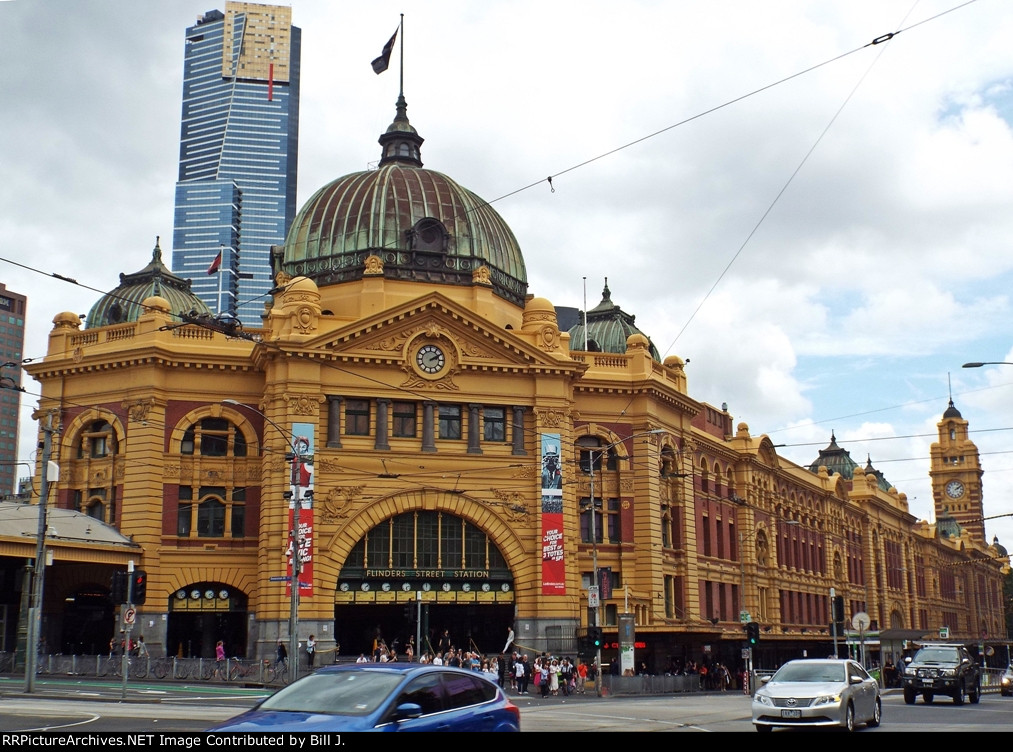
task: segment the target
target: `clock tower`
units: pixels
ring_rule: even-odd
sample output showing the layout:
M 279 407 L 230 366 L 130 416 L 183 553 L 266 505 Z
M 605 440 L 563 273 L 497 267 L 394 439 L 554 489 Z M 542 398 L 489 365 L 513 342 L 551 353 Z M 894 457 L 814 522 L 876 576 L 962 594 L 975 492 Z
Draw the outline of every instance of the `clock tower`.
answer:
M 939 440 L 931 445 L 931 461 L 930 476 L 932 483 L 935 515 L 937 520 L 947 516 L 951 517 L 980 544 L 986 545 L 985 538 L 982 496 L 982 473 L 977 446 L 968 438 L 968 422 L 964 420 L 951 399 L 938 425 Z

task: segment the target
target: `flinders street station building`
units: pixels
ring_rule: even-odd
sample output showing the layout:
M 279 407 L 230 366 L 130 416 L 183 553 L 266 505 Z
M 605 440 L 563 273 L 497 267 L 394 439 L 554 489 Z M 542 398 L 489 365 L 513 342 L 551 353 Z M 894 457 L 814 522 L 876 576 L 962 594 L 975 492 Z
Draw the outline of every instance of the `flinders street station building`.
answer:
M 101 653 L 123 625 L 110 593 L 112 573 L 132 563 L 147 574 L 146 595 L 132 626 L 154 655 L 212 656 L 220 639 L 232 657 L 271 658 L 277 642 L 316 635 L 319 661 L 371 652 L 374 639 L 427 651 L 446 630 L 455 646 L 498 655 L 510 627 L 524 652 L 576 656 L 597 618 L 604 632 L 603 660 L 634 658 L 658 673 L 688 660 L 741 665 L 745 621 L 759 624 L 758 663 L 833 652 L 833 593 L 842 599 L 844 629 L 909 639 L 948 631 L 951 641 L 1005 639 L 1002 546 L 986 540 L 980 459 L 956 405 L 942 405 L 932 456 L 935 522 L 912 516 L 906 496 L 872 466 L 855 463 L 832 435 L 809 467 L 791 463 L 725 409 L 694 400 L 682 358 L 660 354 L 616 300 L 635 298 L 636 291 L 603 289 L 601 303 L 586 311 L 561 308 L 529 289 L 521 244 L 493 207 L 446 175 L 423 166 L 422 142 L 400 97 L 393 122 L 380 138 L 380 165 L 330 181 L 305 203 L 273 258 L 274 290 L 263 305 L 262 328 L 246 328 L 209 310 L 163 263 L 158 242 L 86 315 L 56 311 L 45 357 L 24 366 L 41 390 L 35 417 L 59 476 L 43 478 L 43 457 L 37 462 L 29 518 L 44 494 L 51 513 L 40 636 L 51 652 Z M 37 541 L 6 537 L 3 565 L 11 585 Z M 9 587 L 8 616 L 25 606 L 22 594 Z M 298 600 L 290 592 L 293 561 L 299 570 Z

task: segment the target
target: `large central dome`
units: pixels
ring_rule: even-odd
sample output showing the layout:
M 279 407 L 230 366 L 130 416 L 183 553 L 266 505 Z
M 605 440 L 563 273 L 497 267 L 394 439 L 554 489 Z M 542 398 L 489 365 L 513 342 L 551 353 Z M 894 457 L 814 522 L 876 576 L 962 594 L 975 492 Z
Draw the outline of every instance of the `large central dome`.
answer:
M 496 295 L 523 306 L 527 288 L 526 269 L 516 237 L 498 213 L 486 202 L 445 175 L 422 167 L 420 148 L 423 140 L 407 120 L 404 96 L 398 98 L 396 117 L 379 141 L 384 150 L 378 169 L 343 176 L 318 190 L 297 215 L 288 232 L 280 268 L 291 276 L 303 275 L 312 278 L 319 288 L 362 278 L 369 256 L 379 256 L 385 277 L 439 284 L 474 285 L 475 271 L 485 266 Z

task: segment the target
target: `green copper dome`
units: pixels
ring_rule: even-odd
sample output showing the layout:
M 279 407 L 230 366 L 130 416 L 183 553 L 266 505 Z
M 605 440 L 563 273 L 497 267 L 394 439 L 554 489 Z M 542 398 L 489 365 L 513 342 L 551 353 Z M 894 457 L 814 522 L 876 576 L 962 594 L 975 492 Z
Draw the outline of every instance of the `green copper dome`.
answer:
M 343 176 L 319 189 L 304 205 L 290 227 L 280 261 L 276 255 L 275 266 L 292 276 L 305 275 L 322 287 L 362 278 L 369 256 L 379 256 L 386 278 L 429 282 L 433 284 L 473 285 L 475 271 L 484 265 L 489 270 L 492 287 L 497 295 L 522 306 L 527 292 L 526 268 L 517 240 L 504 220 L 489 204 L 442 173 L 423 168 L 419 151 L 423 140 L 407 120 L 404 96 L 399 96 L 395 120 L 378 141 L 383 148 L 379 168 Z
M 163 297 L 169 304 L 171 313 L 192 312 L 211 315 L 211 311 L 191 290 L 191 281 L 174 275 L 163 263 L 158 239 L 157 237 L 151 261 L 141 270 L 132 274 L 120 274 L 120 283 L 118 287 L 107 293 L 94 304 L 86 318 L 85 329 L 136 321 L 144 311 L 143 301 L 152 296 Z
M 601 301 L 596 307 L 586 312 L 587 335 L 585 339 L 585 329 L 583 317 L 580 317 L 580 322 L 569 329 L 571 350 L 580 351 L 585 349 L 586 338 L 586 350 L 620 354 L 625 353 L 627 348 L 627 339 L 633 334 L 645 334 L 635 326 L 635 316 L 622 311 L 620 307 L 612 302 L 606 278 Z M 650 352 L 653 359 L 660 362 L 660 354 L 651 340 L 647 337 L 650 347 Z
M 810 464 L 809 469 L 812 473 L 817 473 L 820 466 L 825 466 L 830 474 L 837 474 L 849 481 L 853 480 L 855 469 L 860 466 L 850 457 L 850 453 L 837 445 L 835 436 L 832 431 L 830 443 L 825 449 L 819 450 L 819 457 Z M 875 476 L 877 480 L 877 486 L 884 491 L 889 491 L 892 486 L 885 478 L 882 473 L 874 468 L 869 457 L 864 472 Z

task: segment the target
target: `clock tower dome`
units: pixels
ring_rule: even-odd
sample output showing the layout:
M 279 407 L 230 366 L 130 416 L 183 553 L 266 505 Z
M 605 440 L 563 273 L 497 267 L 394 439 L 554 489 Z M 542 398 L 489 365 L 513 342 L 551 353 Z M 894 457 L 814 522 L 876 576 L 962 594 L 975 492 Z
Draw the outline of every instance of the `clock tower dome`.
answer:
M 932 481 L 935 516 L 937 520 L 943 517 L 953 518 L 976 542 L 985 545 L 984 519 L 982 497 L 982 471 L 977 447 L 968 437 L 968 422 L 964 420 L 951 399 L 938 425 L 939 440 L 931 445 L 931 462 L 930 477 Z

